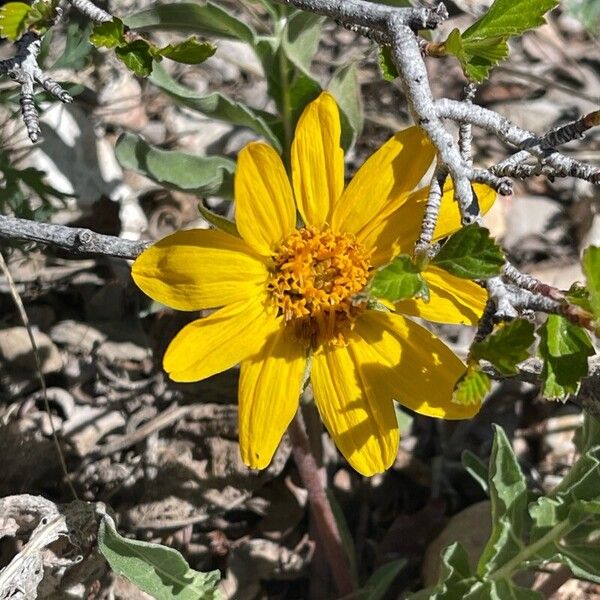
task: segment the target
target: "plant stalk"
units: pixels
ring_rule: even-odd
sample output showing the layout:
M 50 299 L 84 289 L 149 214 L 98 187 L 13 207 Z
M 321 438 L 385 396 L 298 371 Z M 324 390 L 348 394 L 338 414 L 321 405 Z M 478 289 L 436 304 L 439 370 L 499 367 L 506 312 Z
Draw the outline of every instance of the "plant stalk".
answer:
M 292 443 L 292 451 L 302 482 L 308 493 L 310 510 L 323 545 L 323 549 L 331 570 L 334 581 L 340 595 L 345 596 L 352 593 L 355 589 L 349 561 L 345 551 L 335 517 L 320 476 L 318 466 L 311 450 L 300 408 L 291 423 L 288 430 Z

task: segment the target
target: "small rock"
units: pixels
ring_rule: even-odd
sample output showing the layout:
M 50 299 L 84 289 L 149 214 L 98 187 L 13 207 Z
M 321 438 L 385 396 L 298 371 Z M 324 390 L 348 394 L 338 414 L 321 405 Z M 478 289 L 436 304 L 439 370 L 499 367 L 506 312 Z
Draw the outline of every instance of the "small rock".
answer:
M 25 327 L 13 327 L 0 331 L 0 363 L 4 364 L 10 370 L 14 369 L 26 372 L 35 372 L 36 364 L 28 332 Z M 48 374 L 57 372 L 62 369 L 63 363 L 59 350 L 47 334 L 34 329 L 32 333 L 40 358 L 42 374 Z
M 519 252 L 523 243 L 534 237 L 538 237 L 550 243 L 557 243 L 563 234 L 562 228 L 557 228 L 555 221 L 561 214 L 562 210 L 558 203 L 547 198 L 538 196 L 520 195 L 513 198 L 508 211 L 505 235 L 503 241 L 503 245 L 510 250 L 514 248 Z

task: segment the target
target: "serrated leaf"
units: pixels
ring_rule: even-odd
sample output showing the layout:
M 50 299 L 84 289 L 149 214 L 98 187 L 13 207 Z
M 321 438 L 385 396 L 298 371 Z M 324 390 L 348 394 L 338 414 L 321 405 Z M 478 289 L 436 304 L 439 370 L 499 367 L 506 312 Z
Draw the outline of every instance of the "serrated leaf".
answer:
M 57 3 L 52 0 L 36 0 L 32 5 L 26 19 L 26 27 L 41 35 L 45 34 L 55 21 L 57 14 L 56 9 Z
M 445 270 L 458 277 L 470 279 L 483 279 L 495 276 L 499 274 L 505 262 L 504 254 L 491 237 L 488 230 L 475 224 L 464 227 L 449 238 L 432 262 Z
M 393 58 L 391 47 L 387 46 L 380 46 L 378 52 L 378 63 L 383 79 L 387 81 L 394 81 L 399 75 L 395 64 Z
M 495 0 L 486 13 L 465 31 L 462 35 L 463 39 L 478 40 L 500 37 L 520 36 L 526 31 L 540 26 L 545 23 L 544 15 L 549 11 L 558 6 L 559 0 Z
M 400 255 L 393 260 L 390 264 L 379 270 L 375 274 L 371 283 L 371 291 L 374 296 L 394 302 L 408 298 L 419 297 L 428 298 L 429 293 L 427 284 L 421 274 L 419 269 L 408 255 Z
M 204 35 L 237 39 L 253 45 L 257 36 L 253 29 L 213 2 L 202 2 L 200 3 L 180 3 L 156 4 L 149 8 L 128 16 L 124 20 L 125 24 L 132 29 L 153 30 L 167 30 L 186 31 Z
M 276 150 L 281 151 L 281 144 L 267 123 L 266 119 L 275 119 L 274 115 L 253 109 L 243 104 L 234 101 L 222 94 L 218 93 L 203 95 L 180 84 L 171 78 L 161 64 L 156 64 L 150 77 L 150 81 L 167 93 L 179 103 L 213 118 L 241 126 L 247 127 L 266 138 L 269 143 L 274 146 Z
M 440 583 L 451 584 L 468 578 L 472 575 L 467 552 L 460 543 L 456 542 L 444 549 L 441 556 L 440 575 Z
M 590 299 L 590 294 L 586 286 L 576 282 L 572 284 L 568 291 L 566 292 L 565 296 L 568 302 L 581 307 L 588 312 L 592 313 L 593 311 Z
M 158 50 L 159 54 L 164 57 L 177 62 L 185 64 L 200 64 L 216 53 L 216 48 L 212 43 L 198 40 L 194 35 L 184 41 L 174 44 L 170 44 Z
M 31 9 L 30 5 L 20 2 L 9 2 L 0 7 L 0 36 L 13 41 L 17 40 L 25 30 L 27 17 Z
M 125 44 L 126 42 L 124 35 L 124 26 L 122 21 L 118 17 L 113 17 L 114 20 L 95 25 L 89 38 L 89 40 L 95 47 L 99 48 L 103 47 L 108 48 L 114 48 Z
M 478 563 L 477 574 L 481 576 L 487 575 L 516 555 L 522 546 L 520 540 L 524 534 L 527 515 L 528 495 L 526 482 L 511 445 L 503 429 L 496 425 L 489 469 L 489 486 L 491 505 L 492 532 Z
M 517 364 L 530 356 L 528 350 L 535 340 L 534 331 L 534 325 L 528 321 L 521 319 L 517 319 L 507 324 L 502 324 L 490 335 L 482 341 L 474 343 L 471 348 L 471 356 L 477 360 L 486 360 L 492 363 L 502 374 L 509 375 L 518 373 Z
M 164 186 L 198 194 L 203 196 L 218 195 L 227 199 L 232 196 L 232 182 L 235 164 L 232 160 L 221 156 L 202 157 L 181 152 L 161 149 L 154 146 L 134 134 L 127 133 L 120 136 L 116 143 L 115 152 L 118 162 L 125 168 L 138 171 Z
M 115 48 L 115 53 L 118 59 L 122 61 L 127 67 L 137 75 L 141 77 L 147 77 L 152 73 L 153 67 L 153 61 L 154 49 L 146 40 L 135 40 L 126 44 Z
M 588 374 L 588 357 L 595 353 L 594 348 L 586 331 L 570 322 L 562 316 L 550 315 L 539 331 L 540 337 L 540 343 L 538 353 L 544 362 L 541 376 L 543 384 L 542 393 L 544 397 L 554 400 L 566 400 L 569 395 L 577 393 L 582 378 Z
M 488 483 L 489 477 L 489 470 L 487 465 L 482 460 L 469 450 L 463 450 L 461 457 L 461 463 L 465 469 L 481 487 L 486 494 L 489 494 L 489 487 Z
M 589 299 L 590 307 L 596 319 L 600 322 L 600 247 L 591 246 L 584 251 L 582 263 L 583 269 L 586 276 L 587 288 L 589 295 Z
M 100 524 L 98 535 L 98 548 L 113 570 L 124 577 L 157 600 L 218 600 L 221 596 L 216 588 L 220 577 L 219 571 L 203 573 L 191 569 L 181 554 L 173 549 L 162 545 L 125 538 L 116 531 L 113 519 L 106 514 Z
M 477 364 L 470 364 L 465 373 L 457 383 L 453 393 L 452 402 L 463 405 L 473 405 L 482 403 L 491 388 L 491 379 L 484 373 L 480 369 Z
M 593 581 L 600 582 L 600 555 L 597 550 L 597 541 L 600 533 L 600 448 L 595 445 L 580 457 L 560 483 L 547 496 L 540 498 L 530 506 L 529 511 L 536 526 L 532 529 L 530 543 L 537 545 L 535 559 L 539 562 L 560 562 L 570 567 L 576 576 Z M 548 543 L 540 545 L 541 539 Z
M 442 45 L 444 51 L 457 57 L 461 63 L 464 71 L 468 78 L 477 82 L 481 82 L 489 76 L 490 69 L 509 56 L 509 47 L 507 42 L 510 37 L 522 35 L 525 31 L 540 26 L 545 22 L 544 15 L 550 10 L 558 6 L 558 0 L 495 0 L 486 13 L 470 27 L 461 34 L 458 29 L 453 30 Z

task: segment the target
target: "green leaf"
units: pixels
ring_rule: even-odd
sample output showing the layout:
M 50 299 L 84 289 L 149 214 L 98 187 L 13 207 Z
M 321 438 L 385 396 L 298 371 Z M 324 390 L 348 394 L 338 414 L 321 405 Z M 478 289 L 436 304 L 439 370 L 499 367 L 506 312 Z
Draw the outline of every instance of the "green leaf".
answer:
M 469 405 L 480 404 L 485 398 L 491 387 L 491 379 L 484 373 L 483 373 L 477 364 L 470 364 L 465 373 L 457 383 L 453 393 L 452 402 L 463 405 Z
M 503 429 L 496 425 L 489 469 L 489 487 L 491 503 L 491 510 L 492 532 L 478 563 L 477 574 L 481 576 L 487 575 L 516 555 L 522 547 L 520 540 L 525 532 L 527 515 L 528 495 L 526 482 L 509 441 Z
M 600 247 L 591 246 L 584 251 L 582 263 L 583 269 L 586 276 L 587 287 L 589 294 L 590 307 L 597 321 L 600 321 Z
M 27 17 L 31 9 L 30 5 L 20 2 L 9 2 L 0 7 L 0 36 L 13 41 L 17 40 L 25 30 Z
M 540 26 L 545 22 L 544 14 L 559 5 L 558 0 L 495 0 L 487 12 L 470 27 L 461 34 L 457 28 L 452 31 L 445 42 L 441 46 L 443 52 L 454 55 L 459 59 L 466 75 L 472 80 L 480 82 L 488 77 L 490 69 L 501 61 L 506 59 L 509 54 L 508 39 L 513 36 L 520 36 L 527 30 Z
M 462 35 L 463 39 L 472 40 L 479 40 L 500 37 L 520 36 L 526 31 L 540 26 L 545 23 L 544 15 L 550 10 L 558 6 L 559 0 L 495 0 L 486 13 L 465 31 Z
M 576 576 L 600 583 L 600 556 L 597 550 L 597 542 L 600 532 L 600 448 L 596 445 L 583 454 L 559 484 L 545 497 L 539 499 L 531 505 L 529 511 L 536 525 L 532 529 L 530 543 L 536 547 L 535 558 L 537 562 L 560 562 L 570 567 Z
M 165 30 L 186 31 L 203 35 L 236 39 L 254 45 L 256 34 L 252 28 L 212 2 L 199 2 L 197 3 L 180 3 L 156 4 L 149 8 L 128 16 L 124 20 L 125 24 L 132 29 L 153 30 Z
M 89 38 L 92 30 L 92 25 L 89 24 L 82 30 L 77 23 L 69 23 L 67 27 L 65 45 L 63 52 L 49 69 L 52 70 L 66 68 L 78 71 L 82 69 L 86 63 L 86 61 L 92 50 L 92 46 L 89 42 Z M 52 29 L 44 37 L 44 41 L 52 33 Z
M 444 549 L 441 556 L 440 575 L 440 582 L 449 585 L 467 579 L 472 575 L 467 552 L 460 543 L 456 542 Z
M 183 64 L 200 64 L 216 53 L 216 47 L 209 42 L 198 40 L 194 35 L 184 41 L 176 44 L 170 44 L 159 50 L 159 54 L 164 57 Z
M 339 531 L 342 544 L 350 566 L 350 574 L 353 579 L 355 584 L 357 583 L 357 574 L 356 555 L 353 537 L 343 511 L 333 492 L 329 488 L 326 493 L 329 502 Z
M 117 58 L 123 62 L 127 67 L 137 75 L 141 77 L 147 77 L 152 73 L 153 67 L 153 61 L 154 49 L 146 40 L 135 40 L 124 45 L 116 47 L 115 51 Z
M 400 572 L 407 566 L 408 562 L 405 558 L 401 558 L 385 564 L 380 567 L 371 575 L 362 589 L 360 597 L 366 600 L 382 600 L 386 595 L 389 589 Z
M 542 392 L 545 398 L 556 400 L 566 400 L 569 395 L 577 393 L 582 378 L 588 374 L 588 357 L 595 353 L 593 346 L 586 331 L 570 322 L 562 316 L 550 315 L 539 331 L 540 335 L 539 355 L 544 361 L 542 373 L 543 388 Z
M 419 269 L 408 255 L 400 255 L 393 260 L 390 264 L 377 271 L 371 282 L 371 291 L 374 296 L 394 302 L 408 298 L 421 297 L 428 299 L 429 291 L 426 283 L 421 274 Z
M 170 77 L 161 64 L 156 64 L 149 80 L 168 94 L 180 104 L 184 105 L 210 117 L 237 125 L 248 127 L 263 137 L 280 152 L 281 148 L 279 141 L 267 123 L 266 119 L 275 119 L 274 115 L 253 109 L 243 104 L 234 101 L 220 93 L 214 93 L 207 95 L 203 95 L 178 83 Z
M 288 59 L 297 67 L 309 75 L 312 62 L 318 48 L 322 33 L 322 26 L 325 20 L 324 17 L 305 11 L 298 11 L 289 18 L 282 38 L 282 45 Z
M 127 133 L 120 136 L 117 141 L 115 151 L 117 159 L 123 168 L 135 170 L 152 179 L 163 186 L 176 189 L 195 193 L 202 196 L 213 195 L 230 198 L 232 194 L 232 181 L 235 163 L 227 158 L 218 156 L 204 157 L 196 156 L 177 151 L 165 150 L 156 147 L 148 143 L 138 136 Z
M 36 0 L 32 5 L 26 19 L 26 27 L 34 31 L 40 35 L 44 35 L 54 23 L 57 16 L 56 7 L 58 3 L 53 0 Z
M 571 286 L 565 295 L 566 298 L 569 303 L 574 304 L 581 307 L 588 312 L 592 313 L 593 312 L 590 299 L 590 294 L 587 287 L 575 281 Z
M 475 224 L 464 227 L 449 238 L 435 258 L 433 259 L 433 263 L 458 277 L 470 279 L 484 279 L 498 275 L 503 267 L 505 260 L 503 252 L 495 243 L 487 229 Z
M 219 579 L 219 571 L 203 573 L 191 569 L 181 554 L 175 550 L 162 545 L 128 539 L 116 532 L 113 519 L 106 514 L 100 524 L 98 535 L 98 548 L 110 565 L 113 571 L 124 577 L 157 600 L 216 600 L 221 597 L 217 587 Z
M 213 212 L 201 203 L 199 203 L 198 208 L 199 212 L 205 219 L 209 223 L 218 229 L 236 237 L 241 237 L 234 222 L 224 217 Z
M 463 450 L 461 457 L 461 462 L 465 469 L 482 488 L 485 493 L 489 495 L 489 487 L 488 483 L 489 477 L 489 471 L 487 465 L 482 460 L 469 450 Z
M 521 319 L 517 319 L 509 323 L 498 326 L 492 335 L 479 342 L 474 343 L 471 348 L 471 356 L 477 360 L 486 360 L 490 362 L 504 375 L 509 375 L 518 373 L 517 364 L 530 356 L 528 350 L 534 342 L 534 325 L 528 321 Z
M 364 113 L 361 94 L 361 88 L 358 76 L 358 63 L 352 63 L 342 66 L 336 70 L 329 83 L 328 88 L 331 93 L 335 98 L 340 110 L 341 124 L 342 128 L 341 143 L 343 148 L 347 151 L 354 143 L 363 130 L 364 122 Z
M 112 48 L 124 45 L 126 41 L 124 37 L 124 26 L 122 21 L 118 17 L 113 17 L 114 20 L 95 25 L 89 38 L 90 43 L 99 48 L 103 47 L 108 48 Z
M 574 441 L 577 448 L 582 455 L 600 442 L 600 417 L 593 415 L 588 412 L 584 411 L 584 419 L 582 427 L 577 430 Z
M 383 79 L 387 81 L 394 81 L 399 75 L 393 58 L 392 51 L 390 46 L 380 46 L 378 53 L 378 62 Z

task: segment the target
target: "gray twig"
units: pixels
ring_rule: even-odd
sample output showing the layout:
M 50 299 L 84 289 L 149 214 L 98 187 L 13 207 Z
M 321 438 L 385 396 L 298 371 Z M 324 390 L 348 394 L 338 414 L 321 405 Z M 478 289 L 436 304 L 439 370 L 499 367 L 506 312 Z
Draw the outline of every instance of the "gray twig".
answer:
M 420 257 L 426 258 L 431 244 L 441 205 L 444 185 L 448 175 L 448 169 L 442 164 L 438 162 L 430 183 L 429 191 L 426 208 L 422 224 L 420 236 L 415 245 L 415 254 L 418 261 Z
M 595 183 L 600 183 L 600 169 L 564 155 L 545 143 L 540 143 L 539 138 L 531 132 L 521 128 L 504 117 L 490 110 L 474 105 L 448 99 L 440 99 L 435 103 L 438 114 L 442 117 L 454 120 L 458 122 L 468 122 L 492 133 L 503 141 L 528 152 L 536 157 L 543 166 L 547 165 L 551 167 L 557 176 L 571 176 Z
M 72 97 L 59 84 L 43 73 L 37 62 L 37 58 L 41 48 L 41 39 L 35 32 L 27 32 L 15 43 L 16 53 L 14 57 L 0 61 L 0 74 L 6 74 L 21 85 L 20 95 L 21 113 L 31 142 L 36 142 L 41 134 L 39 123 L 39 117 L 34 100 L 34 83 L 38 82 L 49 92 L 65 103 L 72 102 Z
M 445 128 L 439 116 L 429 84 L 425 65 L 417 39 L 409 27 L 392 15 L 389 26 L 392 39 L 393 55 L 408 102 L 417 122 L 427 133 L 437 150 L 439 161 L 447 168 L 454 183 L 455 196 L 459 205 L 463 224 L 467 225 L 478 221 L 480 217 L 479 205 L 473 193 L 471 183 L 471 169 L 461 156 L 459 148 L 453 137 Z
M 112 21 L 113 17 L 109 13 L 98 7 L 89 0 L 68 0 L 71 5 L 87 17 L 92 21 L 97 23 L 108 22 Z
M 108 256 L 127 259 L 134 259 L 151 243 L 140 241 L 132 241 L 113 236 L 99 234 L 87 229 L 38 222 L 12 217 L 0 215 L 0 238 L 36 242 L 57 247 L 78 255 L 93 255 Z
M 364 0 L 277 0 L 283 4 L 291 5 L 303 10 L 329 17 L 346 27 L 352 28 L 361 27 L 386 31 L 391 18 L 395 19 L 397 23 L 408 26 L 413 32 L 423 29 L 434 29 L 448 17 L 448 11 L 441 2 L 435 9 L 427 8 L 401 8 L 374 3 Z

